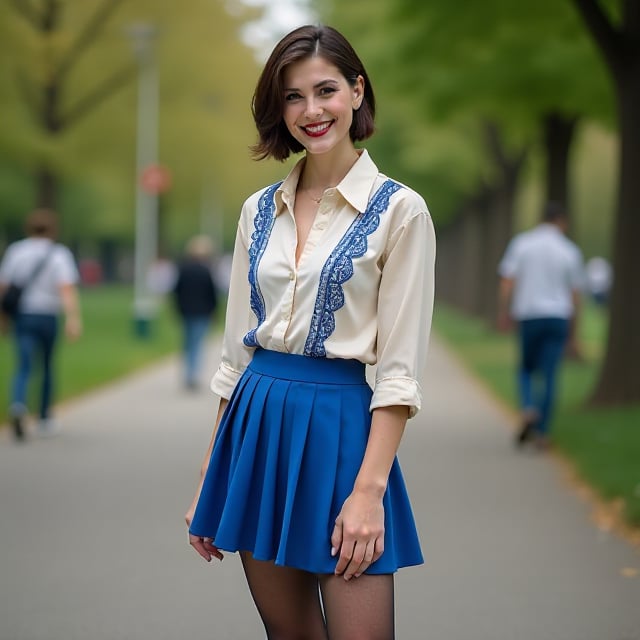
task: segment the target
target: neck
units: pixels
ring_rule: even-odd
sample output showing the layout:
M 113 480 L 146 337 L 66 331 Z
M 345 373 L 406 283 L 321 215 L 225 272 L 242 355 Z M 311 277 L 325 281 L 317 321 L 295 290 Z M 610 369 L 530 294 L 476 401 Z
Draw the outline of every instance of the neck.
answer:
M 325 154 L 319 155 L 307 154 L 300 181 L 299 188 L 315 190 L 324 189 L 335 186 L 343 179 L 359 158 L 359 154 L 352 145 L 349 152 L 340 154 Z

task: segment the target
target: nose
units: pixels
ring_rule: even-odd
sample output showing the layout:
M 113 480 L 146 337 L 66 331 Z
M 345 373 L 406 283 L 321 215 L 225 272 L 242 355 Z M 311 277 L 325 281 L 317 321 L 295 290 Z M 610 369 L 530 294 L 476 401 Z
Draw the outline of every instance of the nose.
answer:
M 322 109 L 319 104 L 315 99 L 315 97 L 311 97 L 307 99 L 305 107 L 305 117 L 310 118 L 316 117 L 320 115 L 322 111 Z

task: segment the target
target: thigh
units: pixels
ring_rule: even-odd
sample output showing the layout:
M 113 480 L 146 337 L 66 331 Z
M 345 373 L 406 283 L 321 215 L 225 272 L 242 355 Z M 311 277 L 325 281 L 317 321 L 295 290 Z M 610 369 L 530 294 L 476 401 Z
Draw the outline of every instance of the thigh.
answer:
M 544 344 L 542 350 L 541 365 L 547 374 L 553 373 L 557 367 L 563 355 L 568 335 L 569 324 L 568 321 L 557 319 L 549 320 L 545 328 L 544 339 Z
M 53 316 L 44 316 L 41 320 L 40 332 L 39 337 L 45 363 L 47 366 L 51 358 L 55 346 L 57 335 L 58 325 L 57 318 Z
M 36 336 L 33 331 L 27 318 L 19 316 L 16 321 L 15 330 L 15 341 L 16 351 L 20 367 L 24 368 L 29 367 L 36 345 Z
M 394 626 L 394 579 L 393 574 L 372 575 L 367 573 L 346 582 L 342 576 L 326 575 L 319 577 L 328 632 L 330 640 L 391 640 L 395 637 Z
M 520 322 L 519 329 L 520 363 L 521 369 L 529 372 L 533 371 L 536 367 L 537 329 L 536 324 L 534 320 L 526 320 Z
M 276 566 L 273 562 L 255 560 L 249 552 L 240 552 L 242 561 L 251 594 L 264 624 L 268 639 L 284 639 L 327 640 L 318 587 L 318 579 L 314 574 L 289 567 Z

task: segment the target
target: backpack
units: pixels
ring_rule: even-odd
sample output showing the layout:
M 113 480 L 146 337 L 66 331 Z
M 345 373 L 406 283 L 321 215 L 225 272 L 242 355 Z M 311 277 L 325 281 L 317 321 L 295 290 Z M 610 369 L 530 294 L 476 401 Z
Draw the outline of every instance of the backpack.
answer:
M 27 288 L 35 279 L 40 273 L 56 247 L 55 243 L 38 263 L 27 279 L 22 285 L 12 282 L 2 296 L 0 300 L 0 309 L 2 313 L 10 318 L 15 318 L 18 312 L 20 302 L 22 295 Z

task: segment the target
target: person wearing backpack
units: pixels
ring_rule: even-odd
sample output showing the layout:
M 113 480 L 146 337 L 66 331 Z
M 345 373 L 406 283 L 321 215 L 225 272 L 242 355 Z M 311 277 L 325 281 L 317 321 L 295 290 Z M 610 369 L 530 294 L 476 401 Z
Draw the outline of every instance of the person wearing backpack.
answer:
M 77 286 L 79 276 L 72 254 L 67 247 L 56 242 L 58 223 L 56 213 L 48 209 L 36 209 L 27 216 L 26 227 L 27 237 L 9 245 L 0 264 L 0 299 L 9 291 L 19 289 L 17 307 L 10 318 L 4 310 L 1 321 L 3 333 L 11 333 L 15 345 L 16 369 L 11 383 L 9 415 L 15 437 L 20 441 L 25 439 L 25 423 L 28 413 L 27 401 L 29 382 L 35 372 L 36 365 L 42 366 L 38 413 L 38 425 L 41 435 L 52 435 L 57 428 L 51 414 L 51 409 L 55 386 L 53 360 L 57 341 L 60 315 L 64 313 L 64 332 L 69 340 L 78 339 L 83 331 Z

